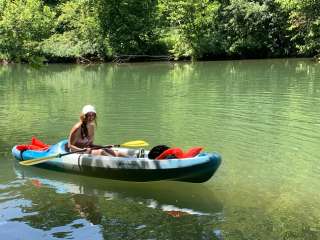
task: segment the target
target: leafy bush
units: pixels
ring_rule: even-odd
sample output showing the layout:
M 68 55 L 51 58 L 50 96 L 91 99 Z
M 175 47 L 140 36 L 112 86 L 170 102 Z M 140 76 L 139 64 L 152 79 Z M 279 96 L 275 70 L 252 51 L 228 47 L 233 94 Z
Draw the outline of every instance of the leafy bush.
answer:
M 52 36 L 43 42 L 42 49 L 45 54 L 52 57 L 71 58 L 84 58 L 88 56 L 93 56 L 102 58 L 104 54 L 103 43 L 103 37 L 99 21 L 97 9 L 95 6 L 95 2 L 91 0 L 74 0 L 70 1 L 67 1 L 57 6 L 57 10 L 59 14 L 57 21 L 55 32 Z
M 307 0 L 303 1 L 295 1 L 291 4 L 289 21 L 290 25 L 289 29 L 292 43 L 297 50 L 299 55 L 308 56 L 318 54 L 320 53 L 320 2 L 312 0 Z
M 100 0 L 100 19 L 102 22 L 103 29 L 109 41 L 110 49 L 114 55 L 119 54 L 152 54 L 157 53 L 156 45 L 157 47 L 159 44 L 159 38 L 157 32 L 157 28 L 156 24 L 157 20 L 156 12 L 157 2 L 156 0 L 145 0 L 141 1 L 135 0 Z
M 227 54 L 232 56 L 251 57 L 260 57 L 283 56 L 289 55 L 291 50 L 287 31 L 288 25 L 287 21 L 288 17 L 288 13 L 274 0 L 259 1 L 237 0 L 231 0 L 229 5 L 225 6 L 221 12 L 221 34 L 225 36 L 224 45 Z
M 42 56 L 41 45 L 42 41 L 48 37 L 49 37 L 53 30 L 55 13 L 49 7 L 44 5 L 40 0 L 2 0 L 0 6 L 0 55 L 2 59 L 21 62 L 21 61 L 34 62 L 40 61 Z
M 168 34 L 172 36 L 170 38 L 173 43 L 170 52 L 174 55 L 176 59 L 187 57 L 200 58 L 207 54 L 219 55 L 221 53 L 221 49 L 219 36 L 216 31 L 218 11 L 220 5 L 218 1 L 202 0 L 172 1 L 168 0 L 159 0 L 159 13 L 167 24 L 167 28 L 169 28 Z

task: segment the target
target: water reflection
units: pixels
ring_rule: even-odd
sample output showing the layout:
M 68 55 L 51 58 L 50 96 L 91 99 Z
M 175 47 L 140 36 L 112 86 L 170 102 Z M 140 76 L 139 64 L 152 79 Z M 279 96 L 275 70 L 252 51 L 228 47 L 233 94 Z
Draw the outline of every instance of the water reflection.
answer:
M 195 184 L 168 182 L 146 183 L 134 183 L 92 178 L 63 173 L 58 173 L 47 170 L 30 167 L 24 167 L 14 164 L 14 170 L 17 176 L 16 182 L 20 181 L 20 185 L 10 188 L 11 195 L 14 191 L 18 195 L 14 200 L 4 199 L 5 204 L 15 204 L 9 209 L 16 209 L 16 215 L 7 215 L 6 221 L 11 224 L 15 222 L 22 231 L 28 232 L 26 228 L 30 227 L 34 230 L 42 230 L 42 234 L 58 238 L 73 238 L 80 233 L 86 234 L 90 233 L 100 238 L 121 238 L 125 234 L 133 234 L 139 232 L 139 236 L 145 238 L 159 235 L 162 230 L 170 231 L 161 233 L 165 236 L 174 236 L 184 229 L 198 237 L 199 232 L 211 231 L 214 224 L 223 219 L 223 205 L 210 189 L 202 184 Z M 168 227 L 168 221 L 178 223 Z M 0 213 L 3 214 L 4 210 L 0 208 Z M 24 202 L 19 202 L 19 199 L 24 199 Z
M 58 173 L 44 169 L 40 169 L 31 167 L 22 167 L 15 163 L 15 171 L 18 177 L 26 180 L 30 180 L 33 185 L 38 188 L 47 187 L 54 189 L 56 193 L 66 193 L 73 194 L 73 196 L 82 195 L 93 197 L 96 196 L 105 198 L 106 200 L 123 199 L 138 202 L 148 207 L 165 211 L 176 210 L 184 211 L 190 214 L 207 215 L 221 212 L 223 207 L 221 202 L 217 199 L 212 191 L 203 184 L 196 184 L 165 182 L 165 181 L 150 183 L 140 183 L 116 181 L 112 181 L 103 179 L 99 179 L 62 173 Z M 83 197 L 76 197 L 75 203 L 80 202 Z M 88 205 L 88 209 L 92 208 Z
M 0 226 L 1 238 L 6 239 L 5 233 L 22 233 L 37 239 L 78 238 L 89 239 L 211 239 L 221 234 L 226 239 L 283 239 L 320 239 L 319 211 L 319 179 L 320 111 L 320 66 L 303 59 L 204 62 L 193 64 L 168 64 L 164 63 L 115 65 L 106 64 L 87 67 L 71 65 L 53 65 L 37 70 L 21 65 L 0 67 L 0 125 L 2 132 L 0 139 L 1 166 L 0 171 Z M 27 142 L 33 134 L 51 145 L 64 137 L 78 117 L 79 107 L 89 102 L 95 104 L 99 112 L 99 127 L 96 138 L 97 143 L 105 144 L 140 139 L 146 140 L 152 145 L 163 144 L 186 148 L 199 144 L 207 150 L 220 152 L 225 160 L 214 179 L 203 185 L 170 183 L 152 184 L 134 184 L 46 172 L 37 173 L 33 167 L 30 177 L 26 172 L 24 178 L 17 178 L 12 169 L 11 158 L 6 155 L 14 144 Z M 22 238 L 16 234 L 7 238 Z

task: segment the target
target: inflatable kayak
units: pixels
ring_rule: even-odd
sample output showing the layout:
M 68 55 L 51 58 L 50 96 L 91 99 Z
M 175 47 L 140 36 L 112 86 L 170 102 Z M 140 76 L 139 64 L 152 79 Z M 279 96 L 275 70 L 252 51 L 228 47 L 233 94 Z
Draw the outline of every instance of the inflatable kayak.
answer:
M 196 156 L 184 158 L 166 159 L 157 160 L 148 158 L 148 151 L 145 151 L 144 154 L 137 157 L 139 150 L 119 147 L 114 150 L 128 154 L 128 157 L 120 157 L 93 155 L 84 153 L 77 153 L 67 154 L 66 148 L 67 140 L 63 140 L 55 144 L 50 146 L 37 142 L 33 140 L 32 145 L 17 145 L 13 147 L 12 154 L 17 160 L 22 161 L 59 155 L 61 157 L 56 157 L 46 161 L 39 163 L 33 166 L 58 171 L 69 172 L 92 176 L 118 180 L 134 181 L 139 182 L 166 180 L 190 182 L 198 183 L 207 181 L 211 178 L 218 168 L 221 162 L 221 158 L 219 154 L 215 153 L 198 153 Z

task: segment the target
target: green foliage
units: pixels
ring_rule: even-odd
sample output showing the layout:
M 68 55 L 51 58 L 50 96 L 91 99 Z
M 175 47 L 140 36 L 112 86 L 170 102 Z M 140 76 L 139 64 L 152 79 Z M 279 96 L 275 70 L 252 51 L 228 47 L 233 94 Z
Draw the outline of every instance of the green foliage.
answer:
M 320 1 L 311 0 L 175 0 L 49 0 L 0 0 L 0 60 L 37 63 L 44 61 L 44 57 L 51 61 L 79 60 L 84 61 L 91 59 L 109 59 L 117 55 L 146 55 L 171 54 L 176 59 L 203 59 L 263 57 L 304 56 L 312 56 L 320 53 Z
M 110 50 L 112 51 L 112 54 L 148 54 L 157 53 L 156 48 L 158 45 L 158 38 L 156 22 L 156 12 L 157 0 L 146 0 L 142 1 L 134 0 L 100 0 L 100 18 L 105 33 L 109 41 Z
M 37 62 L 42 59 L 41 48 L 41 44 L 42 40 L 47 38 L 52 32 L 54 23 L 54 12 L 48 7 L 43 5 L 40 0 L 2 0 L 0 6 L 0 54 L 1 58 L 11 61 L 19 61 Z
M 95 2 L 91 0 L 74 0 L 70 1 L 67 1 L 58 6 L 57 11 L 60 13 L 57 19 L 56 32 L 49 38 L 44 41 L 42 46 L 44 53 L 50 56 L 68 58 L 83 58 L 87 56 L 96 56 L 101 58 L 103 55 L 103 37 L 99 22 L 97 9 L 95 6 Z
M 315 54 L 320 53 L 320 2 L 312 0 L 306 0 L 304 1 L 297 1 L 292 7 L 289 20 L 290 24 L 289 30 L 291 31 L 291 37 L 292 43 L 297 49 L 299 54 L 306 56 L 314 55 Z
M 260 57 L 283 56 L 288 55 L 290 52 L 289 40 L 287 36 L 287 20 L 288 16 L 286 11 L 282 10 L 279 4 L 273 0 L 261 1 L 262 3 L 258 1 L 238 0 L 231 0 L 229 5 L 224 8 L 221 13 L 221 34 L 225 36 L 224 45 L 227 54 L 232 56 L 251 57 Z
M 220 37 L 215 30 L 217 25 L 217 14 L 219 7 L 218 1 L 202 0 L 173 1 L 167 0 L 159 0 L 159 12 L 163 20 L 167 22 L 170 28 L 169 32 L 172 36 L 173 45 L 170 52 L 173 53 L 176 59 L 183 57 L 201 58 L 206 54 L 218 54 L 222 51 L 219 43 Z M 175 31 L 171 30 L 175 28 Z

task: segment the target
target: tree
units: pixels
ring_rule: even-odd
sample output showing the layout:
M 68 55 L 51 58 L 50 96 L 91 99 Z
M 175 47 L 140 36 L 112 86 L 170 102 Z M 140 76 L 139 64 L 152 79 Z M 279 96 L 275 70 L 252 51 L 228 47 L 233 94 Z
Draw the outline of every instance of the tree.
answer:
M 306 56 L 314 55 L 320 53 L 320 2 L 315 0 L 294 1 L 290 4 L 290 26 L 289 28 L 291 36 L 291 39 L 294 45 L 298 49 L 298 54 Z
M 55 13 L 49 7 L 44 5 L 40 0 L 2 0 L 0 6 L 0 58 L 12 61 L 18 61 L 37 62 L 43 56 L 41 50 L 41 42 L 45 39 L 49 37 L 53 30 Z
M 228 55 L 244 57 L 263 57 L 282 56 L 289 55 L 291 50 L 287 31 L 288 25 L 287 21 L 288 17 L 288 13 L 282 9 L 280 5 L 274 0 L 259 1 L 239 0 L 230 0 L 230 4 L 226 6 L 222 9 L 220 18 L 221 34 L 224 35 L 224 47 Z
M 56 21 L 57 22 L 54 34 L 49 38 L 45 40 L 42 47 L 44 53 L 48 56 L 56 58 L 75 58 L 84 61 L 88 58 L 93 57 L 103 58 L 105 53 L 104 48 L 104 41 L 99 21 L 97 8 L 95 5 L 95 1 L 91 0 L 73 0 L 64 2 L 57 6 L 57 10 L 59 15 Z
M 110 45 L 111 54 L 148 54 L 157 53 L 158 37 L 156 25 L 156 12 L 157 0 L 146 0 L 142 1 L 138 0 L 102 0 L 99 2 L 100 8 L 100 18 L 104 32 L 104 33 L 108 40 Z
M 220 4 L 217 1 L 203 0 L 172 1 L 168 0 L 159 0 L 159 11 L 162 16 L 161 18 L 166 20 L 169 25 L 168 34 L 171 38 L 172 44 L 171 53 L 173 53 L 176 59 L 183 57 L 201 58 L 209 54 L 216 55 L 220 55 L 221 53 L 220 37 L 217 31 L 217 15 Z

